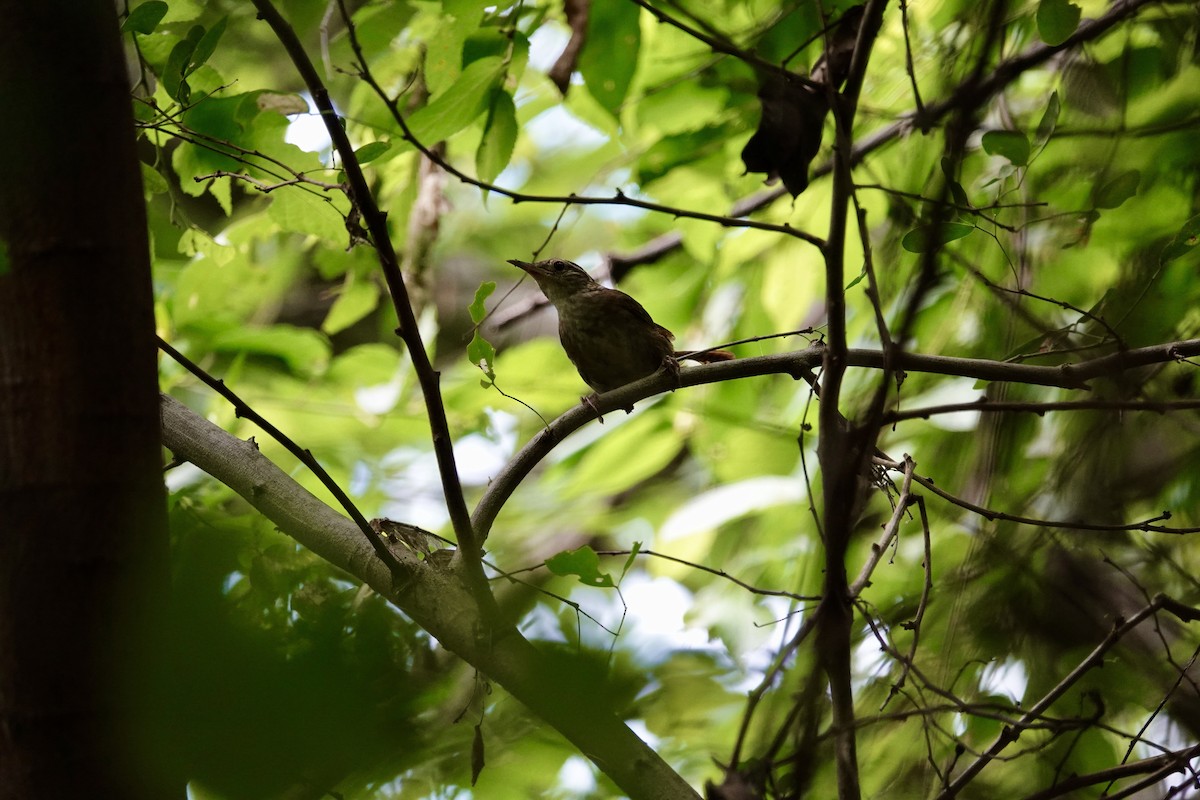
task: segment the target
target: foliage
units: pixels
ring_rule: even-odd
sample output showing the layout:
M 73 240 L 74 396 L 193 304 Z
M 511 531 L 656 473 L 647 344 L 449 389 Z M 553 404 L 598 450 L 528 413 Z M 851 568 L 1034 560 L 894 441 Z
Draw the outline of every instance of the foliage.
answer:
M 132 2 L 123 30 L 141 71 L 133 102 L 142 140 L 160 333 L 313 455 L 363 512 L 455 536 L 426 414 L 429 390 L 411 346 L 418 332 L 433 355 L 459 475 L 472 506 L 515 452 L 586 389 L 546 329 L 530 288 L 504 260 L 545 252 L 609 273 L 688 349 L 735 341 L 739 358 L 792 353 L 827 338 L 826 353 L 862 348 L 889 356 L 825 360 L 821 405 L 807 382 L 774 368 L 640 400 L 632 416 L 615 411 L 559 444 L 508 499 L 487 542 L 487 570 L 505 609 L 560 669 L 594 682 L 597 704 L 629 721 L 694 788 L 711 779 L 732 797 L 856 796 L 897 797 L 966 796 L 1097 796 L 1107 783 L 1082 777 L 1127 764 L 1110 791 L 1177 784 L 1200 734 L 1197 624 L 1200 500 L 1195 378 L 1200 151 L 1200 22 L 1190 3 L 869 4 L 862 38 L 871 59 L 841 90 L 848 106 L 826 118 L 809 186 L 794 199 L 745 172 L 740 155 L 764 112 L 758 88 L 770 70 L 807 75 L 822 55 L 824 26 L 845 16 L 853 3 L 697 2 L 527 2 L 279 2 L 333 102 L 391 242 L 380 242 L 344 152 L 333 152 L 314 97 L 272 28 L 245 2 Z M 281 794 L 299 755 L 297 782 L 354 797 L 478 797 L 607 796 L 619 791 L 542 720 L 455 660 L 409 618 L 277 532 L 231 491 L 183 466 L 169 475 L 181 614 L 197 630 L 198 676 L 182 708 L 195 797 Z M 162 389 L 260 449 L 321 499 L 337 505 L 319 479 L 178 364 L 162 360 Z M 831 632 L 838 563 L 854 596 L 844 645 Z M 257 748 L 227 736 L 248 706 L 260 709 Z M 394 248 L 409 290 L 404 299 L 380 266 Z M 839 647 L 852 696 L 850 728 L 837 694 Z M 549 76 L 561 55 L 572 77 L 564 96 Z M 1099 668 L 1069 675 L 1109 635 Z M 413 303 L 419 331 L 407 331 L 393 304 Z M 839 753 L 850 736 L 858 748 L 853 782 Z M 906 353 L 956 360 L 906 363 Z M 213 662 L 222 647 L 245 655 Z

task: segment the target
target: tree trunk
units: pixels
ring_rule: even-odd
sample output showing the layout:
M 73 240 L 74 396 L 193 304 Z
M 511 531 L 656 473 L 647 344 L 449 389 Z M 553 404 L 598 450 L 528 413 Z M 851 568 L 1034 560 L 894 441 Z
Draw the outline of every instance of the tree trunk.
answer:
M 151 635 L 166 600 L 166 527 L 159 444 L 153 309 L 144 206 L 118 25 L 112 0 L 0 0 L 0 106 L 5 118 L 0 134 L 6 176 L 0 184 L 0 798 L 159 798 L 171 796 L 160 771 L 141 762 L 135 732 L 147 720 L 141 709 L 153 651 Z

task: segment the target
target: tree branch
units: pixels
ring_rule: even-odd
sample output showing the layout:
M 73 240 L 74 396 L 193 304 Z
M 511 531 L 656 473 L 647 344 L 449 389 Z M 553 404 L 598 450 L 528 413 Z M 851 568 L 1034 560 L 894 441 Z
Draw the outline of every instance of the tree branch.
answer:
M 289 536 L 334 566 L 353 574 L 410 616 L 444 646 L 496 682 L 563 735 L 633 799 L 640 800 L 697 800 L 698 794 L 608 708 L 596 699 L 605 693 L 546 659 L 539 649 L 513 629 L 497 639 L 487 635 L 488 625 L 461 574 L 468 562 L 455 560 L 442 567 L 436 558 L 421 560 L 405 547 L 393 548 L 394 555 L 404 565 L 407 580 L 396 583 L 352 522 L 331 509 L 280 470 L 251 444 L 232 436 L 164 394 L 160 397 L 164 446 L 237 492 Z

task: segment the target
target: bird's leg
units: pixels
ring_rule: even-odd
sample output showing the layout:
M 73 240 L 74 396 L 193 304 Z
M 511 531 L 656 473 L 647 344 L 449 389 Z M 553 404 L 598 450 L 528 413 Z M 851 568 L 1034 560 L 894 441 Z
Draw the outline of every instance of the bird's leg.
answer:
M 665 355 L 663 359 L 662 369 L 672 378 L 673 384 L 671 391 L 674 392 L 676 388 L 680 388 L 680 365 L 678 360 L 672 355 Z
M 596 413 L 598 422 L 603 425 L 604 421 L 596 401 L 598 395 L 595 391 L 587 396 L 581 397 L 581 403 L 591 408 Z

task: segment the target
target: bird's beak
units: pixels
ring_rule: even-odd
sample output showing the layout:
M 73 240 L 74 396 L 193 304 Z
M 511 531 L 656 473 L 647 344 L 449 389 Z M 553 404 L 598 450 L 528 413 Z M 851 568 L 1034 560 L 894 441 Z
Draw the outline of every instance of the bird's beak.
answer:
M 509 259 L 508 263 L 520 268 L 528 273 L 531 273 L 534 267 L 534 263 L 513 259 Z

